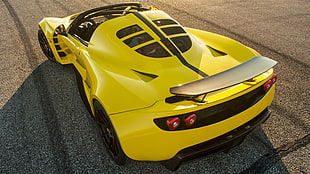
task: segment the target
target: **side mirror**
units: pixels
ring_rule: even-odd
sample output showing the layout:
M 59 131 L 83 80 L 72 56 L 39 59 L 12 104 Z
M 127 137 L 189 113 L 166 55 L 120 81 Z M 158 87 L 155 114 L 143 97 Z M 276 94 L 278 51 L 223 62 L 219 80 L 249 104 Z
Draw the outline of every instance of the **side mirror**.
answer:
M 62 24 L 60 25 L 56 28 L 55 33 L 66 37 L 68 36 L 67 32 L 64 25 Z

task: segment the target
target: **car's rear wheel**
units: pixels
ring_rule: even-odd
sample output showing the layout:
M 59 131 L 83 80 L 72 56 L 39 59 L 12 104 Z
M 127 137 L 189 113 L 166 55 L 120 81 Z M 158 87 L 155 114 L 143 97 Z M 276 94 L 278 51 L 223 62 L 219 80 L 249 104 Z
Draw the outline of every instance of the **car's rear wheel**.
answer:
M 51 48 L 45 35 L 41 28 L 39 28 L 38 33 L 38 38 L 40 46 L 43 52 L 48 59 L 54 62 L 56 62 L 56 60 Z
M 105 146 L 111 157 L 114 160 L 116 164 L 121 165 L 125 165 L 126 161 L 127 158 L 122 149 L 116 133 L 114 128 L 109 118 L 106 113 L 102 107 L 99 103 L 100 102 L 95 101 L 94 103 L 95 113 L 95 119 L 100 129 L 100 132 L 104 142 Z

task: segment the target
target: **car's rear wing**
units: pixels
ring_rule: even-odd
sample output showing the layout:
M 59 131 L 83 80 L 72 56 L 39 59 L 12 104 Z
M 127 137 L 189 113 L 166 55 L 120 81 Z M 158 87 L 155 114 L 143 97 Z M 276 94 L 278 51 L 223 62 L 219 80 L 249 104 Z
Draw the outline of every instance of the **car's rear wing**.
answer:
M 212 92 L 218 90 L 222 89 L 244 82 L 253 78 L 267 71 L 276 65 L 278 61 L 275 61 L 269 58 L 260 56 L 257 56 L 243 63 L 229 69 L 225 71 L 191 82 L 185 84 L 181 84 L 170 88 L 170 92 L 176 95 L 197 96 Z

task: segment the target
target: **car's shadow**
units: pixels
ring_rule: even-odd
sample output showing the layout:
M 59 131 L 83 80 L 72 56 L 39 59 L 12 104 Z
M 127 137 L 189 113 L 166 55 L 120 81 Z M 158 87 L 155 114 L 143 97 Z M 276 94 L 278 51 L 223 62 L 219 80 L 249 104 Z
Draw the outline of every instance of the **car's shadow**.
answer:
M 0 119 L 0 152 L 1 160 L 0 173 L 7 173 L 107 173 L 171 173 L 158 162 L 139 162 L 131 160 L 124 166 L 117 166 L 112 162 L 105 149 L 96 124 L 91 117 L 83 103 L 79 93 L 73 67 L 71 66 L 62 66 L 49 61 L 45 61 L 33 71 L 16 92 L 4 106 L 1 110 Z M 228 153 L 218 153 L 184 163 L 177 171 L 177 173 L 187 173 L 191 172 L 200 173 L 255 173 L 260 172 L 288 173 L 280 158 L 275 154 L 276 159 L 273 165 L 268 164 L 270 159 L 264 157 L 265 154 L 273 153 L 273 147 L 261 128 L 257 128 L 254 132 L 249 135 L 241 145 L 233 149 Z

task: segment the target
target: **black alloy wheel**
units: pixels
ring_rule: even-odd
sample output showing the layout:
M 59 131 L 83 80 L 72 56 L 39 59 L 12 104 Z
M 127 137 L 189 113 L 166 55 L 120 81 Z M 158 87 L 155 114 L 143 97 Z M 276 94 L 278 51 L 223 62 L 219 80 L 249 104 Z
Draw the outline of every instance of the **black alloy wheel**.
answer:
M 38 33 L 38 38 L 40 46 L 43 52 L 47 58 L 53 62 L 56 62 L 56 60 L 51 48 L 45 35 L 41 28 L 39 28 Z
M 95 119 L 100 129 L 100 132 L 103 139 L 103 141 L 108 152 L 111 157 L 116 164 L 120 165 L 124 165 L 126 162 L 126 158 L 127 158 L 122 149 L 116 133 L 114 128 L 109 118 L 104 110 L 98 102 L 94 102 L 95 110 Z

